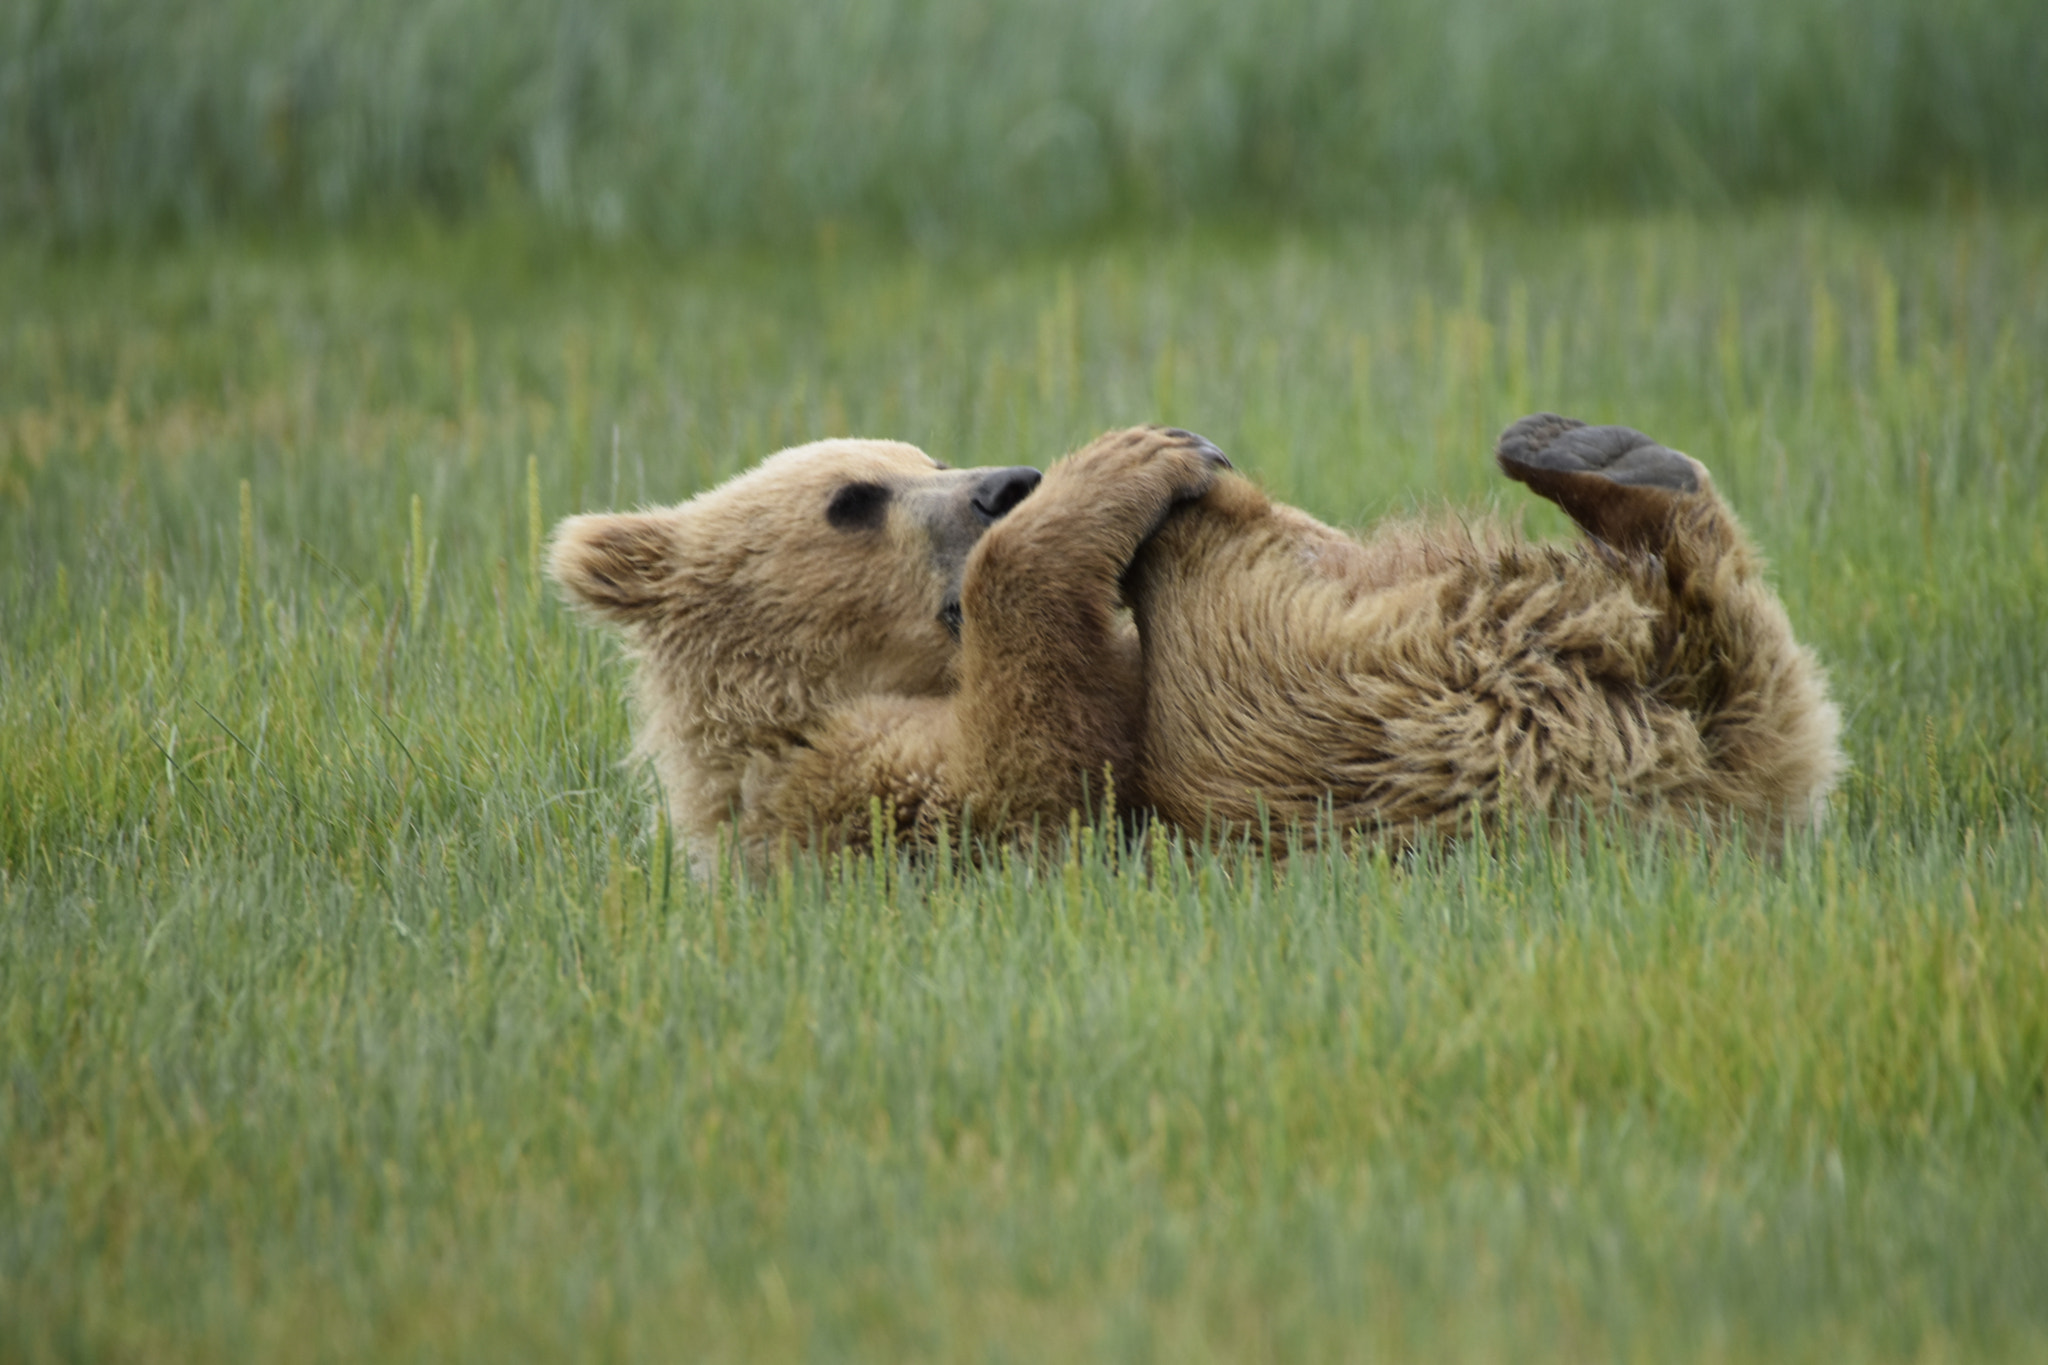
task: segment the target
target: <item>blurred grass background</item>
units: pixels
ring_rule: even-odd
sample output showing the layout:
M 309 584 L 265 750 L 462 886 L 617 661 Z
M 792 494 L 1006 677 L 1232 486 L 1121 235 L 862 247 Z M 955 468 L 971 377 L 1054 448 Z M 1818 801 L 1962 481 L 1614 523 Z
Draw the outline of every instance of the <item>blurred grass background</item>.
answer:
M 2040 1360 L 2048 1357 L 2048 189 L 2048 9 L 2008 3 L 1760 3 L 1016 4 L 52 3 L 0 10 L 0 1359 L 823 1359 Z M 767 881 L 677 879 L 626 754 L 625 665 L 539 582 L 543 534 L 565 512 L 682 498 L 784 444 L 847 431 L 912 439 L 952 463 L 1043 463 L 1110 424 L 1167 419 L 1207 433 L 1279 495 L 1335 522 L 1495 503 L 1539 534 L 1569 533 L 1556 511 L 1501 486 L 1486 453 L 1500 424 L 1537 407 L 1637 425 L 1702 457 L 1767 552 L 1795 623 L 1832 670 L 1853 765 L 1826 828 L 1773 859 L 1611 828 L 1461 847 L 1441 859 L 1260 859 L 1082 832 L 1048 864 L 801 860 Z
M 2048 188 L 2048 8 L 2023 0 L 1730 0 L 1659 6 L 1604 0 L 1304 0 L 1267 4 L 1133 0 L 687 0 L 164 0 L 17 0 L 0 19 L 0 230 L 60 242 L 145 239 L 212 228 L 513 216 L 607 238 L 631 235 L 677 247 L 732 241 L 807 244 L 822 230 L 941 246 L 966 240 L 1030 241 L 1108 227 L 1216 219 L 1323 221 L 1448 208 L 1718 207 L 1789 195 L 1887 204 L 1961 195 L 2027 196 Z

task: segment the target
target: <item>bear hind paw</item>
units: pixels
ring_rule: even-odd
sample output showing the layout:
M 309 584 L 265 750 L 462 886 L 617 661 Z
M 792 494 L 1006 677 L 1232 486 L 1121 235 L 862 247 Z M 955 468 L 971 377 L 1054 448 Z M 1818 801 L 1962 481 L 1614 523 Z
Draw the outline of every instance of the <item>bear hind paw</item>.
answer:
M 1709 483 L 1705 468 L 1690 457 L 1659 444 L 1639 431 L 1619 426 L 1595 426 L 1547 412 L 1522 418 L 1504 431 L 1496 446 L 1496 459 L 1503 472 L 1564 509 L 1586 532 L 1618 548 L 1657 550 L 1667 538 L 1681 499 L 1700 493 Z

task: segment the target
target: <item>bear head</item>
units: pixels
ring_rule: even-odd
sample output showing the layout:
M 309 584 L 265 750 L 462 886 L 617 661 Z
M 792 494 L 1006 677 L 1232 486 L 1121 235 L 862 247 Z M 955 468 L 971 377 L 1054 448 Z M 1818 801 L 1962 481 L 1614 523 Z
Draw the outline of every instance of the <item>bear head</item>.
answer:
M 984 531 L 1037 487 L 1040 472 L 1028 467 L 952 470 L 910 444 L 837 438 L 792 448 L 680 505 L 643 511 L 572 516 L 559 525 L 550 550 L 549 572 L 572 601 L 622 631 L 639 667 L 643 723 L 642 752 L 680 745 L 702 762 L 721 749 L 748 750 L 788 743 L 826 711 L 862 694 L 943 695 L 956 687 L 962 581 L 969 554 Z

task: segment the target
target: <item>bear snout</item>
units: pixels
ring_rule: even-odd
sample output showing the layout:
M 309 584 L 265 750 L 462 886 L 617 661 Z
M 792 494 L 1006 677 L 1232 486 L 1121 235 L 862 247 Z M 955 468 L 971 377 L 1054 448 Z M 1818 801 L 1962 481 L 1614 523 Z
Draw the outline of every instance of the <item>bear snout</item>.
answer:
M 983 477 L 976 487 L 971 501 L 974 511 L 987 522 L 992 522 L 1004 516 L 1035 489 L 1044 477 L 1040 470 L 1030 467 L 1010 467 L 992 471 Z

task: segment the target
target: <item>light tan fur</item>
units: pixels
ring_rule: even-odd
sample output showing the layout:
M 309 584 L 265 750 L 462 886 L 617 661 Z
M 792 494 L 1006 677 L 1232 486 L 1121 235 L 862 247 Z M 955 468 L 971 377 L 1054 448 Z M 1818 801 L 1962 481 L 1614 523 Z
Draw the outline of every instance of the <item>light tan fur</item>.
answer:
M 555 535 L 550 570 L 572 599 L 622 630 L 638 665 L 638 753 L 654 764 L 685 852 L 701 860 L 730 820 L 747 861 L 761 867 L 784 841 L 829 849 L 868 843 L 872 809 L 888 811 L 894 836 L 916 844 L 946 827 L 1011 838 L 1062 826 L 1113 770 L 1124 798 L 1189 831 L 1335 820 L 1407 843 L 1513 808 L 1546 813 L 1583 805 L 1741 817 L 1770 832 L 1813 817 L 1839 767 L 1835 714 L 1813 656 L 1797 643 L 1742 531 L 1696 463 L 1624 432 L 1695 486 L 1675 490 L 1558 468 L 1502 465 L 1569 509 L 1594 537 L 1573 546 L 1529 545 L 1491 526 L 1391 524 L 1362 542 L 1266 498 L 1197 436 L 1140 427 L 1107 435 L 1052 467 L 1034 493 L 990 516 L 973 512 L 987 471 L 949 471 L 900 442 L 838 440 L 796 448 L 675 508 L 568 518 Z M 828 520 L 836 493 L 858 482 L 888 489 L 886 512 L 849 530 Z M 1583 425 L 1549 417 L 1521 422 L 1542 443 Z M 957 600 L 958 639 L 942 619 Z
M 567 518 L 554 536 L 550 572 L 573 600 L 622 630 L 638 666 L 638 753 L 654 764 L 685 852 L 701 860 L 729 818 L 746 859 L 760 866 L 783 840 L 829 848 L 866 844 L 877 800 L 906 841 L 931 838 L 940 823 L 1003 836 L 1059 827 L 1102 786 L 1104 770 L 1135 770 L 1140 706 L 1135 639 L 1117 609 L 1119 575 L 1174 504 L 1206 491 L 1222 462 L 1212 447 L 1186 433 L 1139 429 L 1113 433 L 1059 464 L 1027 499 L 985 528 L 965 510 L 982 470 L 946 471 L 915 447 L 885 441 L 833 440 L 794 449 L 675 508 Z M 874 528 L 836 530 L 826 516 L 835 493 L 857 482 L 888 488 L 887 514 Z M 950 591 L 959 594 L 959 640 L 940 621 Z
M 1836 715 L 1814 656 L 1798 642 L 1750 544 L 1696 461 L 1649 447 L 1692 468 L 1695 491 L 1631 488 L 1591 479 L 1566 508 L 1606 537 L 1568 546 L 1527 544 L 1491 525 L 1396 523 L 1360 544 L 1229 475 L 1201 501 L 1178 511 L 1142 551 L 1126 581 L 1145 659 L 1144 789 L 1162 817 L 1189 830 L 1314 828 L 1319 817 L 1405 844 L 1514 811 L 1551 815 L 1577 806 L 1740 819 L 1767 840 L 1816 816 L 1840 768 Z

